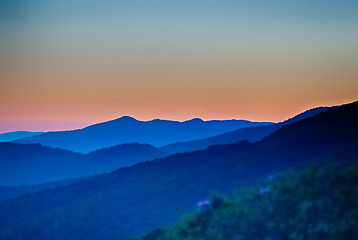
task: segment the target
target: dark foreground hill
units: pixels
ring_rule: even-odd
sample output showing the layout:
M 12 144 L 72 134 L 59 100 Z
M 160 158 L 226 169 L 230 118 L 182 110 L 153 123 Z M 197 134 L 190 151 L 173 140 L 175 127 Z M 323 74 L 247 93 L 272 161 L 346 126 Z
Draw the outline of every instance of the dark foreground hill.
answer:
M 110 174 L 95 177 L 75 183 L 69 186 L 28 195 L 12 200 L 0 202 L 0 238 L 39 239 L 119 239 L 142 234 L 158 227 L 165 227 L 174 222 L 184 213 L 194 210 L 197 202 L 207 197 L 212 190 L 227 194 L 238 187 L 251 184 L 269 175 L 288 168 L 305 166 L 314 163 L 334 161 L 340 164 L 349 164 L 358 160 L 358 134 L 356 122 L 358 122 L 358 103 L 355 102 L 284 127 L 262 141 L 257 143 L 241 142 L 229 145 L 215 146 L 203 151 L 175 155 L 165 158 L 138 164 L 132 167 L 120 169 Z
M 215 136 L 202 139 L 176 143 L 167 145 L 160 148 L 162 150 L 171 154 L 203 150 L 213 145 L 224 144 L 229 144 L 244 140 L 247 140 L 251 142 L 260 141 L 265 137 L 281 128 L 282 127 L 304 119 L 312 117 L 317 115 L 327 110 L 336 108 L 338 107 L 320 107 L 308 110 L 298 115 L 283 122 L 268 125 L 264 126 L 248 127 L 225 133 Z
M 290 239 L 303 239 L 307 240 L 324 239 L 358 239 L 358 203 L 357 199 L 358 191 L 356 185 L 358 181 L 358 164 L 346 167 L 332 166 L 313 166 L 302 170 L 288 171 L 279 175 L 266 180 L 252 187 L 238 189 L 227 197 L 215 195 L 209 200 L 205 200 L 200 203 L 196 211 L 186 215 L 182 220 L 167 230 L 156 229 L 139 239 L 144 240 L 179 240 L 236 239 L 275 239 L 279 240 Z
M 36 144 L 0 143 L 0 185 L 5 185 L 9 186 L 13 185 L 34 184 L 60 180 L 110 172 L 118 168 L 123 167 L 130 166 L 142 161 L 147 161 L 166 156 L 162 151 L 150 145 L 134 143 L 120 145 L 105 149 L 102 149 L 85 155 L 61 149 L 56 149 Z M 12 190 L 5 187 L 3 192 L 7 189 Z
M 204 138 L 246 127 L 267 125 L 272 123 L 252 122 L 241 120 L 209 121 L 204 121 L 200 119 L 193 119 L 188 121 L 182 122 L 162 120 L 140 121 L 130 117 L 121 117 L 121 118 L 106 122 L 97 124 L 78 130 L 68 131 L 48 132 L 37 136 L 20 139 L 15 142 L 22 143 L 40 143 L 45 146 L 56 147 L 82 153 L 86 153 L 100 149 L 120 144 L 135 142 L 152 145 L 157 147 L 181 141 L 186 141 Z

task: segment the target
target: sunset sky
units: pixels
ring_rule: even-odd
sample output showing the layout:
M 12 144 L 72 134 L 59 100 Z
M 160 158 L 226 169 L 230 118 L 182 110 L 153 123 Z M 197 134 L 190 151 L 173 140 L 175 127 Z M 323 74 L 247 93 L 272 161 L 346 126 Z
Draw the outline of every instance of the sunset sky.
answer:
M 312 107 L 337 105 L 358 100 L 358 2 L 353 0 L 291 0 L 279 1 L 271 0 L 96 0 L 0 0 L 0 133 L 18 130 L 40 131 L 74 129 L 128 115 L 140 120 L 167 119 L 182 121 L 196 117 L 204 119 L 246 119 L 256 121 L 282 121 Z

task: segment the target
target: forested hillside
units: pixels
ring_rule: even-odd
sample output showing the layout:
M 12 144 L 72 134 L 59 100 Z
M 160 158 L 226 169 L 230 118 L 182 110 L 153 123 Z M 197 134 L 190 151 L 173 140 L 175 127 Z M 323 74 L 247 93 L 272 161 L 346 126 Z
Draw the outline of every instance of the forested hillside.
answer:
M 167 230 L 159 229 L 154 230 L 140 239 L 145 240 L 202 240 L 215 239 L 230 240 L 234 239 L 251 240 L 274 239 L 279 240 L 342 239 L 358 239 L 358 164 L 343 167 L 335 165 L 311 166 L 299 171 L 293 170 L 277 175 L 273 175 L 260 183 L 249 188 L 240 188 L 234 193 L 227 196 L 214 194 L 209 200 L 199 201 L 197 210 L 187 215 L 179 222 Z

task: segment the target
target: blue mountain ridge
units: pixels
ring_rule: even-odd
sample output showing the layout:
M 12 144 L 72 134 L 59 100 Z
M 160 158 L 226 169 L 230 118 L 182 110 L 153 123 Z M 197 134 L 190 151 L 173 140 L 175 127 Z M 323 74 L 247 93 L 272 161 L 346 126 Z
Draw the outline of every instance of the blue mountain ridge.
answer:
M 196 140 L 171 144 L 161 147 L 160 149 L 166 152 L 171 154 L 201 150 L 205 149 L 212 145 L 223 144 L 229 144 L 244 140 L 247 140 L 251 142 L 259 141 L 270 134 L 274 132 L 282 127 L 303 119 L 315 116 L 327 110 L 337 108 L 338 106 L 333 107 L 319 107 L 311 109 L 299 114 L 294 117 L 287 120 L 279 123 L 262 126 L 242 128 L 237 130 L 225 133 L 215 136 L 203 139 Z
M 135 142 L 152 145 L 157 147 L 181 141 L 186 141 L 203 138 L 216 135 L 238 129 L 251 126 L 262 126 L 272 124 L 265 122 L 252 122 L 244 120 L 220 120 L 205 121 L 198 119 L 193 119 L 188 121 L 182 122 L 155 119 L 150 121 L 139 121 L 131 117 L 126 116 L 110 121 L 89 126 L 85 128 L 71 131 L 66 131 L 48 132 L 37 136 L 24 138 L 14 141 L 18 143 L 39 143 L 45 146 L 60 148 L 82 153 L 86 153 L 100 149 L 120 144 Z
M 0 154 L 3 158 L 1 164 L 0 173 L 4 172 L 0 178 L 0 185 L 8 185 L 35 184 L 45 182 L 62 180 L 68 178 L 76 178 L 87 175 L 109 172 L 121 167 L 130 166 L 138 162 L 151 160 L 157 157 L 163 157 L 168 155 L 166 147 L 160 149 L 160 150 L 148 145 L 134 144 L 124 144 L 98 150 L 85 155 L 73 153 L 70 151 L 64 151 L 61 149 L 54 149 L 36 144 L 21 145 L 11 144 L 0 144 Z M 193 141 L 193 145 L 194 149 L 186 149 L 191 150 L 204 149 L 211 145 L 236 142 L 245 139 L 252 139 L 255 131 L 259 133 L 260 137 L 280 127 L 307 117 L 311 117 L 330 108 L 321 107 L 306 111 L 282 123 L 263 126 L 244 128 L 239 131 L 239 136 L 236 131 L 213 137 L 214 141 L 203 141 L 204 145 L 200 144 L 201 141 Z M 4 188 L 3 195 L 9 195 L 5 191 L 21 193 L 21 189 L 31 192 L 29 189 L 40 189 L 35 186 L 34 187 L 18 188 L 14 191 L 9 188 Z M 122 117 L 121 122 L 126 123 L 130 122 L 137 123 L 136 119 L 129 117 Z M 162 125 L 163 120 L 156 119 L 151 121 Z M 200 119 L 193 119 L 188 122 L 204 122 Z M 98 124 L 106 126 L 114 122 L 113 121 L 105 123 Z M 241 134 L 248 130 L 248 135 Z M 48 169 L 43 173 L 40 169 Z M 10 154 L 9 149 L 14 149 Z M 51 163 L 46 159 L 52 159 Z M 56 184 L 51 185 L 56 187 Z
M 166 156 L 168 155 L 151 145 L 134 143 L 118 145 L 108 148 L 95 151 L 88 154 L 77 153 L 62 149 L 43 146 L 39 144 L 25 144 L 6 142 L 8 143 L 0 143 L 0 185 L 7 186 L 30 184 L 38 184 L 53 181 L 57 181 L 69 178 L 76 178 L 109 172 L 121 167 L 131 166 L 139 162 L 146 161 Z
M 16 132 L 12 132 L 2 133 L 0 135 L 0 142 L 8 142 L 17 140 L 23 138 L 27 137 L 31 137 L 39 135 L 45 133 L 43 132 L 37 132 L 19 131 L 14 131 Z

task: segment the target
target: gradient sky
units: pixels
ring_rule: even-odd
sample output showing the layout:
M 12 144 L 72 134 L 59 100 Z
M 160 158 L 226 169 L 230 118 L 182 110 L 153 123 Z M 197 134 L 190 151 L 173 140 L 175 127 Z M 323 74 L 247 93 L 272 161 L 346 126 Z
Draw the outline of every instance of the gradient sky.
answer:
M 258 0 L 157 0 L 0 0 L 0 132 L 19 130 L 52 130 L 73 129 L 127 115 L 143 120 L 158 118 L 164 119 L 185 120 L 197 117 L 204 119 L 247 119 L 257 121 L 281 121 L 312 107 L 336 105 L 358 100 L 358 2 L 353 0 L 320 1 L 290 0 L 280 1 Z

